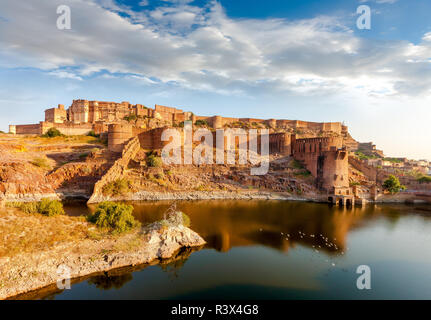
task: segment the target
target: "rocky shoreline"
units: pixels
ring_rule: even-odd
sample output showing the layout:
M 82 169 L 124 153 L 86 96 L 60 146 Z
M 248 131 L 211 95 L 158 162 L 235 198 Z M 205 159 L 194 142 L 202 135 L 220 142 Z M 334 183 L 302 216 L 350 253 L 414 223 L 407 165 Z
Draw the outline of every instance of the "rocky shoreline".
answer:
M 239 192 L 227 191 L 200 191 L 178 192 L 163 192 L 139 191 L 132 194 L 116 196 L 94 195 L 90 197 L 87 193 L 55 193 L 45 194 L 7 195 L 0 200 L 0 205 L 9 202 L 24 202 L 39 201 L 44 198 L 56 199 L 61 201 L 66 200 L 89 200 L 88 203 L 93 204 L 105 201 L 148 201 L 171 200 L 274 200 L 295 201 L 310 202 L 327 203 L 327 195 L 319 194 L 294 195 L 286 192 L 256 191 L 243 191 Z M 368 200 L 363 203 L 380 204 L 386 203 L 389 204 L 412 203 L 428 203 L 427 201 L 411 198 L 401 195 L 384 195 L 375 200 Z
M 64 270 L 68 270 L 70 279 L 74 279 L 127 266 L 134 266 L 157 262 L 158 260 L 171 258 L 182 248 L 198 248 L 206 244 L 205 240 L 192 230 L 182 225 L 163 224 L 162 222 L 157 222 L 148 226 L 140 228 L 118 237 L 104 237 L 100 239 L 83 239 L 77 242 L 59 243 L 49 250 L 19 254 L 14 256 L 0 258 L 0 299 L 9 298 L 49 286 L 53 286 L 62 279 L 61 275 Z
M 280 200 L 303 201 L 320 201 L 323 199 L 319 197 L 306 197 L 294 196 L 289 193 L 259 191 L 241 192 L 210 191 L 173 192 L 156 192 L 141 191 L 125 196 L 105 196 L 101 195 L 93 196 L 89 203 L 96 203 L 106 201 L 141 201 L 148 200 L 152 201 L 165 200 L 254 200 Z

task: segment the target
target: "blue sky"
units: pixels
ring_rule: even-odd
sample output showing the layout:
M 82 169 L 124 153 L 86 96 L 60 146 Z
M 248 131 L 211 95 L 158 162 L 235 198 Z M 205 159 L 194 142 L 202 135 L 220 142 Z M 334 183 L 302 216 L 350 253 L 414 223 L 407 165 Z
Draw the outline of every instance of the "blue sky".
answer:
M 353 137 L 360 141 L 373 141 L 389 155 L 431 159 L 431 128 L 428 124 L 431 114 L 430 104 L 431 100 L 431 0 L 336 0 L 332 1 L 302 0 L 222 0 L 218 1 L 160 0 L 135 1 L 123 0 L 23 0 L 0 2 L 0 130 L 6 131 L 9 124 L 34 123 L 43 119 L 43 110 L 61 103 L 69 106 L 73 99 L 83 98 L 91 100 L 126 101 L 152 106 L 156 103 L 178 107 L 204 115 L 296 119 L 315 121 L 344 121 L 349 127 Z M 356 26 L 356 7 L 367 4 L 371 10 L 371 30 L 359 30 Z M 71 8 L 71 30 L 58 30 L 56 8 L 63 3 Z

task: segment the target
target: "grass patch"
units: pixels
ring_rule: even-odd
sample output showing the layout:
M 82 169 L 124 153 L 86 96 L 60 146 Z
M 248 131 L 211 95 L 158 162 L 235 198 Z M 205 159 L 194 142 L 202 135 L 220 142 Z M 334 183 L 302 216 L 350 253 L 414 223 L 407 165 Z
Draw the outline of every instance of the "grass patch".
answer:
M 51 168 L 49 164 L 47 159 L 45 158 L 39 158 L 41 157 L 33 159 L 30 163 L 35 166 L 38 167 L 45 169 L 49 169 Z
M 88 132 L 87 135 L 88 136 L 98 138 L 101 136 L 98 134 L 96 134 L 94 130 L 92 130 Z
M 196 126 L 209 126 L 208 122 L 205 120 L 196 120 L 195 123 Z
M 156 177 L 151 174 L 149 174 L 148 177 L 149 180 L 154 183 L 159 185 L 160 186 L 165 187 L 163 186 L 167 186 L 167 182 L 161 178 L 157 178 L 161 175 L 157 174 L 158 177 Z
M 290 164 L 291 167 L 295 169 L 304 169 L 304 167 L 301 162 L 297 161 L 298 160 L 293 159 Z
M 102 193 L 105 195 L 109 195 L 113 196 L 120 195 L 125 195 L 131 192 L 130 182 L 126 179 L 122 178 L 114 181 L 112 181 L 106 184 L 102 189 Z
M 364 154 L 361 150 L 359 150 L 355 152 L 355 155 L 361 160 L 376 159 L 380 158 L 374 155 L 368 155 Z
M 296 176 L 307 177 L 311 176 L 311 172 L 305 169 L 298 171 L 293 174 Z
M 26 213 L 30 214 L 34 214 L 38 213 L 49 217 L 58 215 L 62 215 L 65 213 L 63 208 L 63 204 L 57 200 L 43 199 L 39 202 L 26 202 L 22 203 L 16 202 L 12 202 L 7 204 L 8 207 L 13 207 L 17 208 Z
M 82 223 L 82 219 L 65 215 L 60 215 L 53 217 L 48 217 L 41 214 L 27 214 L 19 210 L 0 210 L 0 219 L 8 222 L 0 224 L 0 257 L 12 257 L 18 254 L 41 252 L 48 250 L 61 243 L 75 242 L 87 238 L 88 227 L 88 223 Z
M 83 160 L 87 158 L 89 154 L 87 153 L 83 153 L 79 155 L 79 159 Z
M 129 115 L 124 117 L 123 119 L 129 122 L 136 121 L 138 119 L 137 115 L 133 114 L 131 114 Z

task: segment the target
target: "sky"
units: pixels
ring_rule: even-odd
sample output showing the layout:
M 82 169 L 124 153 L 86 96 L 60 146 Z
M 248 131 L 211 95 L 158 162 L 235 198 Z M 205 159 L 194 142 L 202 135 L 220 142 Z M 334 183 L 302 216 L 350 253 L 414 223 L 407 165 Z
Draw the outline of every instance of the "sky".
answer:
M 323 122 L 336 121 L 344 122 L 355 139 L 362 142 L 372 141 L 389 156 L 406 156 L 413 159 L 431 159 L 431 10 L 431 0 L 218 0 L 19 0 L 0 0 L 0 130 L 7 131 L 9 124 L 29 124 L 43 120 L 43 110 L 61 104 L 69 106 L 73 99 L 81 99 L 138 103 L 151 107 L 156 103 L 176 107 L 199 115 L 286 119 Z M 367 5 L 371 11 L 371 29 L 359 29 L 357 7 Z M 56 22 L 62 14 L 56 11 L 61 4 L 70 7 L 71 29 L 59 29 Z

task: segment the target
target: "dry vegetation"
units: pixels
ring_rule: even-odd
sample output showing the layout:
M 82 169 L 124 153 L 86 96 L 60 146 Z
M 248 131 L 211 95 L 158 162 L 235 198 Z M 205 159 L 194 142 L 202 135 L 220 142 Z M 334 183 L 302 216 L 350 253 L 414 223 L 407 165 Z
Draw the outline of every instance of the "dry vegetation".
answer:
M 0 257 L 6 256 L 10 257 L 15 255 L 29 252 L 46 251 L 59 244 L 78 241 L 82 239 L 100 237 L 102 233 L 86 222 L 84 217 L 73 217 L 58 215 L 60 216 L 51 217 L 36 213 L 27 213 L 15 208 L 8 208 L 0 210 L 0 244 Z

